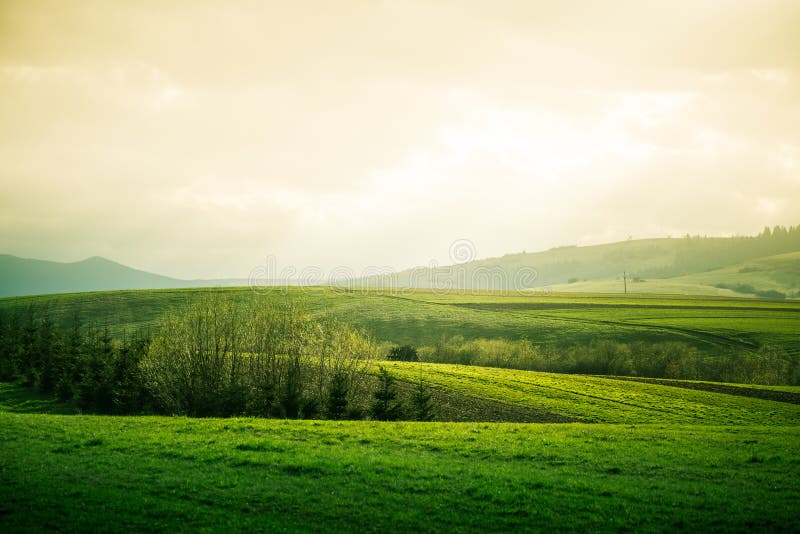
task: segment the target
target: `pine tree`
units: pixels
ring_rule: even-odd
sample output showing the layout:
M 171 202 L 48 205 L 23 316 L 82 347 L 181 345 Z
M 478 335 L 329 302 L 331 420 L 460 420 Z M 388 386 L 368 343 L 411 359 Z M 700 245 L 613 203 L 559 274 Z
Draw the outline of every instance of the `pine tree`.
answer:
M 343 373 L 335 373 L 331 379 L 326 406 L 327 418 L 335 420 L 343 419 L 347 413 L 348 401 L 347 397 L 349 389 L 347 376 Z
M 14 352 L 16 348 L 16 336 L 15 327 L 10 317 L 7 317 L 5 313 L 0 312 L 0 380 L 9 381 L 15 377 Z
M 45 308 L 44 312 L 37 331 L 37 363 L 38 387 L 42 392 L 49 393 L 53 391 L 57 380 L 59 361 L 57 334 L 55 330 L 54 324 L 48 310 Z
M 302 380 L 300 362 L 299 358 L 293 357 L 287 364 L 284 378 L 280 393 L 280 404 L 284 417 L 292 419 L 297 419 L 300 415 L 302 404 Z
M 433 420 L 434 412 L 433 414 L 434 409 L 429 389 L 420 378 L 417 383 L 412 396 L 412 406 L 415 420 L 420 421 L 429 421 Z
M 395 378 L 381 365 L 380 372 L 378 389 L 373 393 L 374 401 L 371 407 L 371 414 L 376 420 L 387 421 L 396 420 L 400 418 L 402 407 L 400 403 L 396 400 L 397 394 L 395 383 Z
M 35 317 L 35 311 L 33 306 L 29 306 L 26 311 L 21 330 L 21 336 L 17 358 L 16 367 L 26 386 L 30 387 L 36 384 L 36 353 L 37 323 Z

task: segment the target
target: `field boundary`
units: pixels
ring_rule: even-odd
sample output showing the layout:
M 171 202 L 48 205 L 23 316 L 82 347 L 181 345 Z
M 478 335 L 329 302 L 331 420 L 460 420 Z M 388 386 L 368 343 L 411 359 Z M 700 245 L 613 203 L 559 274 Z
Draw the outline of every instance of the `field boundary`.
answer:
M 739 396 L 751 397 L 766 400 L 796 404 L 800 404 L 800 394 L 789 392 L 763 389 L 751 388 L 744 385 L 740 386 L 703 382 L 650 378 L 617 376 L 613 377 L 597 375 L 591 375 L 603 378 L 653 384 L 718 393 Z

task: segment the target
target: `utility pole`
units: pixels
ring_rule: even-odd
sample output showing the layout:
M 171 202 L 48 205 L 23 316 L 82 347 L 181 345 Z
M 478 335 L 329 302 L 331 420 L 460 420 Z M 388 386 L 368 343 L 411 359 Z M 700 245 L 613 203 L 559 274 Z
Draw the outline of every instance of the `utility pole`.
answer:
M 624 294 L 628 295 L 627 294 L 627 280 L 626 271 L 623 272 L 624 290 Z

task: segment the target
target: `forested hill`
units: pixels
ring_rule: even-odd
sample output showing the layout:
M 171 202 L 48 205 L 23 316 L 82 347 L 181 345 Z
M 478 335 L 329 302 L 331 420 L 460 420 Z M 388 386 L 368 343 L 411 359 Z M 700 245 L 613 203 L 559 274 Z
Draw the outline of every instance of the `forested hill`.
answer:
M 709 271 L 764 257 L 791 252 L 800 251 L 800 225 L 789 228 L 778 226 L 773 229 L 767 228 L 757 236 L 721 238 L 696 236 L 635 240 L 585 247 L 572 246 L 556 248 L 541 252 L 507 254 L 501 257 L 477 260 L 451 267 L 410 269 L 391 276 L 376 276 L 362 279 L 357 282 L 365 286 L 436 287 L 461 287 L 483 289 L 519 289 L 582 281 L 620 279 L 625 272 L 630 279 L 670 278 Z

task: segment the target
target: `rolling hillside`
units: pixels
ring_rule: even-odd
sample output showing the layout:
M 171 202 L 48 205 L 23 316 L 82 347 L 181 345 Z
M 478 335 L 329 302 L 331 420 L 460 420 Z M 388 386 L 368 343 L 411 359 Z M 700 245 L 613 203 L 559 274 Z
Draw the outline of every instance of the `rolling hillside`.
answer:
M 468 366 L 398 362 L 381 362 L 383 366 L 401 379 L 412 382 L 420 379 L 431 386 L 464 396 L 466 403 L 471 399 L 487 400 L 527 408 L 576 422 L 637 424 L 656 423 L 726 425 L 800 425 L 800 387 L 790 387 L 791 402 L 782 402 L 754 397 L 750 386 L 733 386 L 725 393 L 604 377 L 581 376 Z
M 758 296 L 800 298 L 800 252 L 784 254 L 754 259 L 723 268 L 671 278 L 657 279 L 641 279 L 635 276 L 628 280 L 627 288 L 629 293 L 702 295 L 721 296 L 742 296 L 747 297 Z M 619 275 L 613 279 L 602 280 L 578 281 L 573 283 L 553 285 L 547 289 L 558 292 L 622 293 L 624 289 L 623 280 Z
M 332 288 L 307 287 L 282 289 L 230 288 L 122 291 L 2 298 L 0 302 L 0 312 L 24 314 L 30 306 L 46 309 L 57 323 L 66 329 L 77 312 L 84 323 L 108 327 L 113 335 L 120 337 L 141 328 L 154 330 L 165 311 L 180 309 L 199 295 L 218 292 L 234 300 L 293 297 L 302 301 L 314 314 L 330 313 L 366 330 L 378 340 L 400 344 L 434 345 L 444 337 L 526 339 L 539 346 L 562 346 L 583 345 L 599 340 L 628 343 L 640 341 L 649 342 L 680 341 L 705 351 L 727 350 L 739 352 L 753 351 L 766 344 L 792 355 L 800 355 L 797 333 L 800 329 L 800 302 L 735 298 L 649 295 L 535 294 L 524 295 L 500 292 L 476 294 L 459 291 L 419 291 L 407 293 L 385 293 L 373 290 L 345 291 Z
M 598 290 L 616 292 L 616 285 L 604 281 L 621 279 L 624 272 L 631 279 L 663 279 L 663 286 L 652 285 L 652 291 L 698 294 L 732 295 L 737 292 L 716 292 L 710 277 L 684 280 L 680 277 L 704 273 L 775 255 L 800 251 L 800 228 L 789 228 L 753 237 L 716 238 L 692 237 L 632 240 L 601 245 L 560 247 L 541 252 L 508 254 L 498 258 L 477 259 L 456 265 L 434 268 L 421 267 L 386 276 L 375 276 L 356 281 L 356 285 L 386 288 L 403 287 L 426 288 L 460 288 L 501 290 L 535 288 L 585 281 L 603 281 Z M 474 252 L 468 246 L 460 251 L 469 260 Z M 593 291 L 584 286 L 577 291 Z
M 777 291 L 789 293 L 800 291 L 797 259 L 800 249 L 800 227 L 791 227 L 753 237 L 716 238 L 694 237 L 632 240 L 601 245 L 560 247 L 541 252 L 508 254 L 500 258 L 473 259 L 475 252 L 469 248 L 452 251 L 455 257 L 463 254 L 464 263 L 436 268 L 422 267 L 388 275 L 338 281 L 342 287 L 409 288 L 454 288 L 504 290 L 552 287 L 559 291 L 620 292 L 622 273 L 627 273 L 634 292 L 731 296 L 738 295 L 753 296 L 740 284 L 751 284 L 756 291 Z M 133 269 L 103 258 L 95 257 L 70 264 L 0 255 L 0 296 L 28 295 L 126 289 L 150 289 L 245 285 L 249 282 L 243 279 L 197 280 L 181 280 Z M 261 285 L 297 285 L 297 280 L 260 280 Z
M 750 296 L 772 292 L 784 294 L 791 297 L 800 297 L 800 251 L 763 258 L 759 258 L 728 267 L 703 273 L 697 273 L 681 277 L 680 280 L 720 288 L 732 290 Z
M 436 422 L 397 422 L 71 415 L 77 410 L 11 384 L 0 384 L 0 530 L 12 532 L 47 528 L 80 531 L 111 530 L 251 530 L 255 531 L 436 530 L 438 526 L 464 531 L 519 530 L 740 530 L 792 530 L 796 521 L 800 435 L 800 388 L 572 375 L 433 363 L 378 362 L 398 379 L 399 398 L 408 401 L 410 389 L 420 380 L 431 389 Z M 236 300 L 295 297 L 316 314 L 336 314 L 368 330 L 380 340 L 433 344 L 443 336 L 528 338 L 542 344 L 585 343 L 601 338 L 625 341 L 678 339 L 701 348 L 749 351 L 766 342 L 796 350 L 800 318 L 800 302 L 740 298 L 578 294 L 522 295 L 517 292 L 420 291 L 405 293 L 309 288 L 272 289 L 208 288 L 100 292 L 1 298 L 0 311 L 24 314 L 30 306 L 47 309 L 60 326 L 68 326 L 74 313 L 121 336 L 137 328 L 155 328 L 161 315 L 211 291 Z

